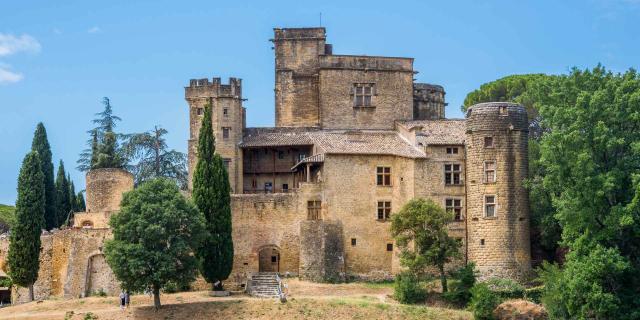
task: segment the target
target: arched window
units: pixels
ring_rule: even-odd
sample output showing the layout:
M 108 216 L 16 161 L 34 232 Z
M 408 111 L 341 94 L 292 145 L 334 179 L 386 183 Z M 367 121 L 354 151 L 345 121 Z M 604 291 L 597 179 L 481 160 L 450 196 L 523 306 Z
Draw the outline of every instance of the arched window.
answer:
M 86 220 L 84 221 L 83 221 L 81 225 L 82 225 L 82 228 L 93 228 L 93 222 Z

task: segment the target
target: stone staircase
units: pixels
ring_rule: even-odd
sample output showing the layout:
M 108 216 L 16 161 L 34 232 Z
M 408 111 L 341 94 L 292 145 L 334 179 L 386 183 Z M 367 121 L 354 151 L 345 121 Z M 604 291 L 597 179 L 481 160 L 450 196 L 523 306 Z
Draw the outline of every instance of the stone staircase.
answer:
M 259 273 L 254 273 L 248 281 L 247 292 L 251 295 L 256 297 L 267 298 L 281 298 L 281 280 L 278 274 L 274 272 L 257 272 Z

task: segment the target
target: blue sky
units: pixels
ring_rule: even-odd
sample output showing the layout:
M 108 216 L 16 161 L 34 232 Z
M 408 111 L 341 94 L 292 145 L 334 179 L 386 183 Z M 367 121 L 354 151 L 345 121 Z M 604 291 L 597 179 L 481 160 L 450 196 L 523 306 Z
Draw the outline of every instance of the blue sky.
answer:
M 257 1 L 27 1 L 0 0 L 0 203 L 14 203 L 19 166 L 30 145 L 36 123 L 42 120 L 47 128 L 56 167 L 58 159 L 63 159 L 78 187 L 84 188 L 84 175 L 74 169 L 78 154 L 83 148 L 94 113 L 101 110 L 101 97 L 110 96 L 116 114 L 124 118 L 119 128 L 123 132 L 149 131 L 156 123 L 167 129 L 169 146 L 185 152 L 188 133 L 188 117 L 183 88 L 191 78 L 220 76 L 225 79 L 231 76 L 242 78 L 249 126 L 271 126 L 274 122 L 273 84 L 274 78 L 274 59 L 270 41 L 273 27 L 317 26 L 322 11 L 322 23 L 336 54 L 362 54 L 415 57 L 416 81 L 442 84 L 447 92 L 447 117 L 461 117 L 460 106 L 466 94 L 483 83 L 511 74 L 534 73 L 563 73 L 572 67 L 593 67 L 599 62 L 616 72 L 640 66 L 640 0 L 532 1 Z

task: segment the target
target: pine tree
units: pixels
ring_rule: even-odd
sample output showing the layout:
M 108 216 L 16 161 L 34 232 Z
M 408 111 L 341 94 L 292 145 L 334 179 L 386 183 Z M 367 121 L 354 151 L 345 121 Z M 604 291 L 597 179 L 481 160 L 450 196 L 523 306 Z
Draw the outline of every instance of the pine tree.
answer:
M 24 159 L 18 180 L 18 191 L 15 214 L 16 222 L 11 231 L 8 258 L 8 271 L 13 283 L 25 287 L 29 287 L 30 300 L 34 300 L 33 285 L 38 277 L 40 246 L 41 246 L 40 235 L 45 225 L 44 217 L 46 200 L 45 191 L 45 179 L 41 167 L 41 163 L 37 152 L 31 151 Z
M 52 155 L 49 144 L 45 127 L 42 123 L 38 123 L 32 142 L 32 151 L 38 152 L 41 168 L 44 175 L 45 201 L 45 227 L 48 231 L 55 227 L 57 222 L 56 209 L 56 195 L 54 181 L 54 171 L 52 161 Z
M 71 205 L 69 202 L 69 184 L 67 180 L 66 174 L 63 161 L 60 160 L 55 184 L 56 190 L 56 210 L 58 219 L 56 227 L 62 226 L 66 220 L 71 210 Z
M 74 183 L 71 179 L 70 175 L 68 173 L 67 178 L 68 183 L 69 181 L 69 199 L 70 207 L 71 211 L 76 212 L 78 212 L 76 195 Z
M 116 134 L 112 132 L 105 132 L 103 143 L 99 146 L 97 159 L 95 163 L 92 167 L 92 169 L 103 168 L 120 168 L 124 167 L 124 163 L 120 154 L 119 154 Z
M 88 131 L 91 136 L 87 143 L 89 148 L 82 151 L 77 162 L 77 170 L 86 171 L 96 168 L 122 168 L 127 162 L 122 151 L 118 144 L 128 138 L 128 135 L 115 133 L 115 129 L 118 121 L 121 121 L 121 118 L 113 114 L 113 110 L 109 98 L 104 97 L 102 103 L 105 106 L 103 111 L 95 114 L 96 118 L 92 122 L 98 126 Z M 118 154 L 119 165 L 115 166 L 110 161 L 108 166 L 103 158 L 102 164 L 98 165 L 101 150 L 104 148 L 104 144 L 113 144 L 114 154 Z M 112 137 L 106 137 L 109 133 L 113 135 Z
M 193 189 L 193 200 L 206 219 L 206 229 L 208 233 L 203 245 L 198 251 L 201 272 L 206 281 L 212 284 L 214 290 L 223 290 L 222 281 L 227 279 L 231 271 L 233 259 L 232 226 L 230 204 L 230 187 L 227 173 L 224 167 L 222 159 L 219 155 L 215 154 L 215 139 L 213 134 L 211 105 L 207 105 L 205 111 L 199 136 L 198 149 L 198 160 L 194 174 Z
M 80 193 L 79 191 L 76 198 L 77 200 L 77 212 L 85 212 L 86 210 L 86 206 L 82 190 Z

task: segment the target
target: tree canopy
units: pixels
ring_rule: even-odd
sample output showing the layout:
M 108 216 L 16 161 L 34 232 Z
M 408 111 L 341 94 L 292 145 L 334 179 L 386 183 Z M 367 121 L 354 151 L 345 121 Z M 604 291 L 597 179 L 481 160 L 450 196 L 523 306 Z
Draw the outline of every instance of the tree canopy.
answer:
M 82 151 L 77 162 L 77 169 L 83 171 L 100 168 L 124 168 L 128 162 L 121 144 L 127 137 L 127 135 L 116 133 L 115 129 L 121 118 L 115 115 L 109 98 L 104 97 L 102 103 L 104 107 L 103 111 L 96 113 L 96 117 L 92 122 L 97 126 L 88 131 L 90 137 L 87 141 L 88 148 Z
M 204 235 L 204 219 L 195 206 L 186 200 L 179 191 L 177 185 L 171 180 L 161 178 L 148 181 L 132 191 L 125 193 L 121 205 L 121 210 L 112 216 L 110 222 L 113 232 L 113 240 L 106 241 L 105 250 L 106 260 L 124 289 L 132 291 L 142 291 L 150 288 L 154 294 L 154 304 L 156 308 L 160 307 L 160 290 L 169 283 L 188 283 L 194 280 L 197 272 L 197 259 L 193 253 L 200 245 Z

